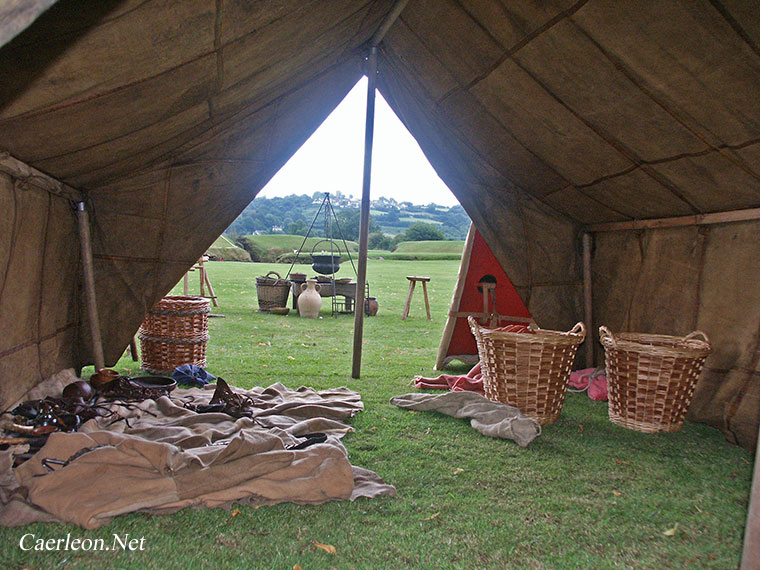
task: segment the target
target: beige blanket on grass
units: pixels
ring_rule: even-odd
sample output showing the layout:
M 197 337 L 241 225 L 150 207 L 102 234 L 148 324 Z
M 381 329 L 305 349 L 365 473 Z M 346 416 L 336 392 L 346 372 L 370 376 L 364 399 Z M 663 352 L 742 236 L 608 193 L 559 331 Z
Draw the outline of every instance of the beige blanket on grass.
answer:
M 85 423 L 78 433 L 53 433 L 39 453 L 12 471 L 8 452 L 0 452 L 0 523 L 7 527 L 37 521 L 62 520 L 88 528 L 99 528 L 118 515 L 129 512 L 171 513 L 188 506 L 218 507 L 235 503 L 265 505 L 283 502 L 312 503 L 396 494 L 395 489 L 370 471 L 352 466 L 340 438 L 353 429 L 342 422 L 364 408 L 359 394 L 344 387 L 318 392 L 310 388 L 291 390 L 279 383 L 265 389 L 235 390 L 256 400 L 253 418 L 235 419 L 223 413 L 196 413 L 185 408 L 181 403 L 208 404 L 214 388 L 175 390 L 170 397 L 144 401 L 135 409 L 118 408 L 130 423 L 103 418 Z M 303 441 L 299 436 L 315 432 L 327 433 L 328 441 L 299 450 L 286 449 Z M 65 467 L 51 465 L 52 472 L 42 462 L 47 458 L 69 462 Z
M 524 416 L 518 408 L 488 399 L 478 393 L 466 391 L 453 391 L 435 394 L 425 393 L 411 393 L 394 397 L 389 400 L 392 404 L 402 408 L 420 411 L 434 411 L 458 418 L 469 418 L 472 427 L 481 433 L 490 437 L 514 440 L 520 447 L 525 447 L 542 433 L 540 425 L 536 420 Z

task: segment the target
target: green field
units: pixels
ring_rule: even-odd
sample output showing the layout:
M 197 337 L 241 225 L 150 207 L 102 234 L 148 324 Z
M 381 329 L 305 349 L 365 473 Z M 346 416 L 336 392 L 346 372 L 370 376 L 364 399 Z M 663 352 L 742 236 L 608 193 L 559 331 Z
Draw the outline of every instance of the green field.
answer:
M 419 222 L 425 223 L 433 225 L 443 225 L 443 222 L 436 220 L 430 218 L 425 216 L 403 216 L 399 218 L 401 222 L 405 222 L 411 224 Z
M 464 245 L 464 241 L 436 240 L 429 240 L 427 241 L 419 241 L 401 242 L 398 246 L 395 251 L 401 253 L 425 253 L 448 254 L 456 254 L 461 255 Z
M 458 261 L 369 261 L 369 288 L 380 304 L 378 316 L 365 319 L 361 379 L 350 378 L 353 316 L 332 317 L 326 302 L 320 320 L 301 319 L 293 312 L 284 317 L 257 312 L 255 277 L 282 266 L 271 264 L 211 262 L 206 266 L 221 305 L 212 311 L 226 317 L 209 319 L 208 370 L 243 388 L 280 382 L 294 388 L 304 385 L 325 389 L 345 385 L 361 394 L 366 409 L 350 421 L 354 431 L 343 438 L 352 464 L 373 470 L 397 488 L 397 497 L 306 505 L 285 504 L 259 508 L 183 510 L 171 515 L 128 514 L 99 530 L 88 531 L 61 523 L 0 530 L 0 556 L 6 568 L 129 568 L 138 569 L 169 568 L 338 569 L 654 569 L 737 568 L 740 558 L 752 469 L 752 454 L 727 443 L 721 431 L 688 421 L 680 432 L 647 434 L 626 430 L 607 421 L 607 403 L 591 401 L 585 394 L 568 394 L 561 417 L 527 448 L 478 434 L 467 421 L 427 412 L 412 413 L 390 405 L 391 396 L 417 391 L 409 382 L 416 374 L 431 375 L 458 269 Z M 103 538 L 110 544 L 114 533 L 145 537 L 145 552 L 24 552 L 18 540 L 28 532 L 44 537 Z M 428 275 L 432 320 L 426 320 L 421 291 L 415 292 L 410 318 L 400 321 L 409 283 L 406 275 Z M 116 366 L 125 373 L 137 372 L 137 365 L 125 356 Z M 314 541 L 336 547 L 333 556 L 314 546 Z M 468 368 L 456 365 L 451 372 L 463 374 Z M 345 265 L 339 275 L 352 276 Z M 296 268 L 311 274 L 307 265 Z

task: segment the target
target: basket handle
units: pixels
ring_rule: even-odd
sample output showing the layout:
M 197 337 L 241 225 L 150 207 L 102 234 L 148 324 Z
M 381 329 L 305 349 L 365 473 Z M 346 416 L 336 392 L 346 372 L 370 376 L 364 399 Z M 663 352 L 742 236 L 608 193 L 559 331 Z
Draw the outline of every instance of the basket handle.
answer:
M 602 341 L 606 338 L 609 338 L 613 345 L 613 347 L 616 343 L 614 336 L 610 330 L 605 326 L 603 325 L 599 327 L 600 341 Z
M 480 339 L 480 327 L 476 320 L 471 316 L 468 316 L 468 322 L 471 330 L 476 339 Z
M 327 242 L 331 244 L 331 247 L 335 247 L 335 253 L 332 255 L 342 255 L 342 251 L 340 248 L 339 244 L 334 241 L 336 240 L 330 239 L 323 239 L 314 243 L 311 252 L 312 256 L 316 250 L 316 246 L 324 242 Z
M 281 279 L 281 276 L 275 271 L 269 271 L 265 276 L 265 277 L 269 277 L 272 273 L 273 274 L 279 279 Z
M 586 335 L 586 327 L 584 323 L 582 322 L 578 322 L 569 332 L 568 334 L 580 334 L 584 339 Z
M 709 339 L 707 335 L 702 331 L 696 330 L 698 331 L 694 331 L 683 338 L 684 341 L 695 340 L 700 334 L 706 343 L 711 344 Z

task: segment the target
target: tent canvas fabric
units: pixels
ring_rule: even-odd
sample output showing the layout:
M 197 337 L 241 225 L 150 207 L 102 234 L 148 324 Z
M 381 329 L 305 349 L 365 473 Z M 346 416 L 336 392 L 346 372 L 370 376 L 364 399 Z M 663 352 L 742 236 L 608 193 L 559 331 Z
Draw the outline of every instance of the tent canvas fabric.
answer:
M 493 314 L 493 325 L 500 326 L 511 324 L 526 324 L 532 321 L 531 316 L 513 285 L 486 243 L 475 227 L 471 226 L 465 244 L 456 285 L 438 353 L 436 369 L 442 369 L 450 362 L 456 359 L 468 364 L 473 364 L 479 360 L 476 343 L 467 321 L 467 315 L 472 314 L 485 323 L 490 323 L 492 319 L 479 316 L 484 313 Z M 484 307 L 483 291 L 481 283 L 484 279 L 491 282 L 495 285 L 488 299 L 488 306 Z
M 411 0 L 378 46 L 378 88 L 475 223 L 536 321 L 546 328 L 568 330 L 582 315 L 582 270 L 577 237 L 589 224 L 735 211 L 760 207 L 760 8 L 754 0 L 639 1 L 565 0 L 542 2 Z M 92 215 L 96 288 L 106 361 L 114 362 L 137 329 L 147 309 L 163 296 L 337 105 L 362 74 L 370 39 L 394 5 L 386 0 L 243 2 L 228 0 L 127 0 L 108 2 L 31 0 L 4 2 L 0 8 L 0 157 L 13 157 L 84 194 Z M 722 428 L 731 440 L 753 450 L 760 418 L 760 307 L 759 220 L 736 223 L 595 234 L 593 321 L 613 329 L 674 335 L 704 329 L 716 347 L 697 389 L 690 417 Z M 75 220 L 68 200 L 26 176 L 0 169 L 0 327 L 0 408 L 61 368 L 93 362 L 83 298 Z

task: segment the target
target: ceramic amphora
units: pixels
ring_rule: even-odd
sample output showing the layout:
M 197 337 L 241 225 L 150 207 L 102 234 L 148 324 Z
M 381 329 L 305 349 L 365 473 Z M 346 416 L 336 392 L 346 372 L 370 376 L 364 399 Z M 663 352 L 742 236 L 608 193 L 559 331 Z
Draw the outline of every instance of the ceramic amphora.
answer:
M 318 318 L 322 303 L 322 298 L 320 294 L 320 285 L 313 279 L 308 279 L 300 285 L 301 292 L 297 299 L 297 305 L 300 317 L 308 318 Z

